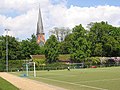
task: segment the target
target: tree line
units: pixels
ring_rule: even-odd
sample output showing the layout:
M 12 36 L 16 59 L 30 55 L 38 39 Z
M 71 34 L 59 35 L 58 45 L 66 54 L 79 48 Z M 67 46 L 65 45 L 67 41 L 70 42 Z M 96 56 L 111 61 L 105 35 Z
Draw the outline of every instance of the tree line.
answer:
M 120 27 L 115 27 L 107 23 L 108 22 L 101 22 L 91 23 L 88 25 L 88 29 L 85 29 L 81 24 L 76 26 L 71 30 L 72 32 L 64 35 L 67 35 L 65 36 L 64 36 L 64 40 L 58 41 L 58 37 L 54 36 L 56 35 L 51 35 L 43 47 L 41 47 L 37 44 L 36 43 L 36 36 L 33 34 L 31 37 L 31 38 L 25 40 L 19 41 L 14 37 L 7 36 L 8 38 L 8 45 L 9 49 L 8 54 L 9 60 L 18 60 L 29 59 L 30 57 L 30 55 L 35 55 L 44 54 L 46 58 L 47 63 L 50 63 L 55 62 L 58 60 L 58 56 L 61 54 L 70 54 L 70 57 L 71 61 L 76 62 L 81 62 L 85 60 L 85 58 L 90 57 L 115 57 L 120 56 Z M 1 60 L 5 60 L 6 45 L 6 36 L 0 36 L 0 58 Z M 60 29 L 58 28 L 57 28 L 58 30 Z

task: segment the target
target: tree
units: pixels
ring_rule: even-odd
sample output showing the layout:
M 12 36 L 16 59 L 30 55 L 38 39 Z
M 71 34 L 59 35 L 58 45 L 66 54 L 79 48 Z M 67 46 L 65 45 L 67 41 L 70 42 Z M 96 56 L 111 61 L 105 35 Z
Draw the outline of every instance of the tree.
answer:
M 39 46 L 36 42 L 36 36 L 33 34 L 31 37 L 30 41 L 31 47 L 30 51 L 31 49 L 31 53 L 32 55 L 39 54 L 44 54 L 44 46 Z
M 101 56 L 102 56 L 103 52 L 102 44 L 101 43 L 97 43 L 95 46 L 94 53 L 94 55 Z
M 88 41 L 92 42 L 91 48 L 92 56 L 120 56 L 120 52 L 119 54 L 120 48 L 120 44 L 119 46 L 120 42 L 120 32 L 119 28 L 113 27 L 114 26 L 110 25 L 106 22 L 103 22 L 103 21 L 99 23 L 95 23 L 91 26 L 90 31 L 88 37 Z
M 36 36 L 33 34 L 30 39 L 24 40 L 21 42 L 21 46 L 22 50 L 21 48 L 22 53 L 22 57 L 25 59 L 31 58 L 30 57 L 30 55 L 43 54 L 44 54 L 44 47 L 45 46 L 41 47 L 36 43 Z
M 20 48 L 20 44 L 15 37 L 7 36 L 8 40 L 8 56 L 9 60 L 13 60 L 20 59 L 20 55 L 21 53 Z M 1 57 L 0 58 L 5 60 L 6 52 L 6 36 L 4 37 L 5 36 L 1 36 L 1 38 L 0 36 L 1 41 L 0 45 L 1 43 L 0 47 L 1 45 L 0 49 L 1 47 L 0 51 Z
M 56 36 L 58 41 L 64 41 L 66 35 L 67 37 L 68 33 L 69 35 L 71 31 L 69 28 L 61 27 L 60 28 L 56 27 L 52 30 L 50 30 L 50 32 L 51 34 Z
M 63 42 L 60 42 L 60 49 L 59 50 L 60 54 L 70 54 L 72 49 L 72 44 L 73 38 L 73 34 L 71 33 L 72 34 L 68 34 L 65 38 Z
M 90 48 L 90 42 L 87 41 L 86 36 L 87 38 L 86 34 L 87 34 L 85 29 L 83 28 L 81 24 L 73 28 L 71 45 L 72 45 L 71 52 L 71 60 L 74 62 L 83 62 L 83 61 L 85 58 L 90 56 L 90 51 L 91 53 Z
M 0 60 L 5 59 L 5 37 L 1 36 L 0 37 Z
M 59 54 L 59 44 L 56 37 L 53 35 L 51 35 L 49 39 L 46 41 L 45 46 L 45 55 L 47 63 L 50 63 L 57 62 Z
M 69 53 L 70 47 L 70 46 L 68 42 L 62 41 L 64 42 L 60 42 L 59 45 L 60 46 L 59 51 L 60 54 L 69 54 L 70 52 Z
M 15 37 L 9 37 L 8 39 L 9 43 L 8 46 L 9 50 L 8 48 L 9 59 L 11 60 L 15 60 L 20 59 L 21 54 L 20 47 L 21 49 L 20 44 Z
M 21 45 L 22 57 L 24 59 L 29 59 L 31 54 L 30 52 L 31 52 L 30 48 L 31 46 L 30 42 L 27 40 L 22 40 Z

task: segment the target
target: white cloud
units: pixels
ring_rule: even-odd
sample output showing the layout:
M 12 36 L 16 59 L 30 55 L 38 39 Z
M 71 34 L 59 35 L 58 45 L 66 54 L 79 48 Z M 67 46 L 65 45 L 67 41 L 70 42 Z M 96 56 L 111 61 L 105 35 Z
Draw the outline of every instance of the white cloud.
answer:
M 120 11 L 120 7 L 110 6 L 105 6 L 89 7 L 80 7 L 72 6 L 68 9 L 67 9 L 65 13 L 67 14 L 65 14 L 66 18 L 66 21 L 65 19 L 66 26 L 73 27 L 74 27 L 74 25 L 82 23 L 80 24 L 83 24 L 85 26 L 91 22 L 103 21 L 107 21 L 111 24 L 116 26 L 120 26 L 118 22 L 120 21 L 120 13 L 119 13 Z
M 61 3 L 60 0 L 56 0 L 60 2 L 56 4 L 53 4 L 49 1 L 51 0 L 14 0 L 8 1 L 10 0 L 5 0 L 1 3 L 0 4 L 0 27 L 8 28 L 11 29 L 12 34 L 13 34 L 17 37 L 24 39 L 29 38 L 34 32 L 36 35 L 36 29 L 38 10 L 38 2 L 40 2 L 40 4 L 42 12 L 43 19 L 44 29 L 46 33 L 46 37 L 48 37 L 48 32 L 51 28 L 55 26 L 58 27 L 63 27 L 61 26 L 73 28 L 75 25 L 82 24 L 84 27 L 91 22 L 108 21 L 108 23 L 109 23 L 115 26 L 120 26 L 120 7 L 106 5 L 106 6 L 87 7 L 85 7 L 71 6 L 69 9 L 66 5 L 66 4 L 65 0 L 61 0 L 63 1 Z M 12 11 L 12 9 L 18 12 L 20 12 L 20 14 L 14 17 L 9 16 L 9 12 L 10 8 Z M 3 13 L 7 12 L 8 11 L 7 16 Z M 2 33 L 1 30 L 0 33 Z
M 47 7 L 45 6 L 50 4 L 49 0 L 0 0 L 1 4 L 0 2 L 0 9 L 2 9 L 2 11 L 7 10 L 7 9 L 12 10 L 10 9 L 15 10 L 19 12 L 26 12 L 26 11 L 31 9 L 32 8 L 38 8 L 38 7 L 40 3 L 42 7 Z M 4 9 L 5 10 L 3 10 L 3 9 Z

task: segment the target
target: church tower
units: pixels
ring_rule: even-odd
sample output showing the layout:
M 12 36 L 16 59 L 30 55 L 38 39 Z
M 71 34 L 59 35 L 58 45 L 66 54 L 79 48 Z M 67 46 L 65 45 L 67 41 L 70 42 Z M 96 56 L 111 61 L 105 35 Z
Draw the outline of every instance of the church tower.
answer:
M 38 20 L 37 25 L 37 33 L 36 31 L 37 39 L 37 44 L 41 45 L 39 46 L 44 46 L 45 42 L 45 35 L 44 37 L 45 34 L 43 29 L 43 25 L 41 13 L 40 6 L 39 8 Z

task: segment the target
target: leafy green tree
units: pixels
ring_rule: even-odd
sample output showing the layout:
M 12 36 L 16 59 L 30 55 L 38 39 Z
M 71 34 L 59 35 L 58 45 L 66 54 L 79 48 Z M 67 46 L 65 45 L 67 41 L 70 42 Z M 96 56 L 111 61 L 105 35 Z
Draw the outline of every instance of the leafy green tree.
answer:
M 86 31 L 82 26 L 81 24 L 73 28 L 73 32 L 72 33 L 73 35 L 71 41 L 72 39 L 71 44 L 72 44 L 71 53 L 71 60 L 74 62 L 83 62 L 83 60 L 87 57 L 89 57 L 91 52 L 90 49 L 90 42 L 88 42 L 86 38 L 87 36 L 86 37 L 87 32 Z
M 113 27 L 113 29 L 110 34 L 114 39 L 113 43 L 114 41 L 114 45 L 112 46 L 114 46 L 112 54 L 112 56 L 120 56 L 120 27 Z M 111 41 L 112 41 L 112 40 L 111 39 Z
M 110 36 L 114 37 L 120 44 L 120 27 L 112 27 L 112 31 L 110 32 Z
M 6 67 L 5 60 L 0 60 L 0 72 L 5 70 Z
M 27 40 L 22 40 L 21 44 L 22 50 L 21 48 L 22 52 L 22 57 L 23 59 L 27 59 L 30 58 L 31 52 L 30 48 L 31 46 L 30 42 Z
M 59 45 L 60 46 L 59 53 L 62 54 L 67 54 L 68 52 L 66 44 L 66 42 L 62 41 L 64 42 L 60 42 Z
M 9 59 L 11 60 L 15 60 L 20 59 L 21 54 L 20 47 L 21 49 L 20 44 L 15 37 L 9 37 L 8 40 L 9 41 L 8 48 L 9 48 L 8 51 Z
M 120 45 L 119 39 L 120 35 L 118 34 L 120 33 L 119 28 L 113 27 L 114 26 L 110 25 L 106 22 L 103 22 L 103 21 L 99 23 L 95 23 L 91 25 L 93 26 L 91 26 L 88 38 L 88 41 L 92 42 L 91 48 L 92 56 L 120 56 L 119 51 L 120 51 L 120 47 L 119 43 Z
M 26 40 L 23 40 L 20 42 L 14 37 L 7 36 L 8 40 L 8 56 L 9 60 L 17 60 L 26 59 L 30 58 L 30 55 L 40 54 L 44 54 L 44 47 L 45 46 L 41 47 L 36 43 L 36 37 L 34 34 L 31 36 L 32 37 Z M 0 36 L 0 59 L 5 60 L 6 56 L 6 37 L 2 36 Z
M 5 37 L 1 36 L 0 37 L 0 60 L 5 59 Z
M 70 54 L 70 51 L 71 47 L 69 43 L 70 42 L 62 41 L 64 42 L 60 42 L 59 45 L 60 45 L 59 52 L 61 54 Z
M 23 40 L 21 43 L 22 50 L 21 48 L 22 53 L 22 57 L 25 59 L 31 58 L 30 57 L 30 55 L 43 54 L 44 54 L 44 47 L 45 46 L 41 47 L 36 43 L 36 36 L 33 34 L 31 37 L 31 39 Z
M 102 44 L 101 43 L 97 43 L 95 46 L 94 53 L 94 55 L 101 56 L 102 56 L 103 51 Z
M 12 60 L 20 59 L 20 55 L 21 53 L 20 48 L 20 44 L 16 39 L 15 37 L 7 36 L 8 40 L 8 57 L 11 61 Z M 0 54 L 1 54 L 0 58 L 5 60 L 6 52 L 6 36 L 4 37 L 5 36 L 2 36 L 0 37 L 1 41 L 0 45 L 1 43 L 0 48 Z
M 15 37 L 7 36 L 8 40 L 8 61 L 21 59 L 21 51 L 20 42 L 18 42 L 18 41 Z M 5 70 L 6 60 L 5 62 L 6 58 L 6 36 L 0 36 L 0 71 L 4 71 Z M 11 62 L 10 64 L 9 62 L 9 68 L 10 66 Z
M 103 36 L 103 40 L 104 44 L 103 42 L 103 47 L 104 51 L 103 49 L 105 56 L 119 56 L 120 46 L 120 44 L 114 37 L 110 36 Z
M 66 54 L 71 54 L 72 52 L 72 47 L 73 47 L 72 43 L 74 40 L 74 34 L 72 33 L 70 34 L 68 34 L 65 38 L 64 43 L 66 44 L 62 47 L 64 47 L 64 50 L 63 50 L 60 48 L 62 51 L 66 52 Z
M 49 39 L 46 41 L 45 46 L 45 55 L 47 63 L 50 63 L 57 62 L 59 54 L 59 42 L 58 42 L 56 37 L 53 35 L 51 35 Z

